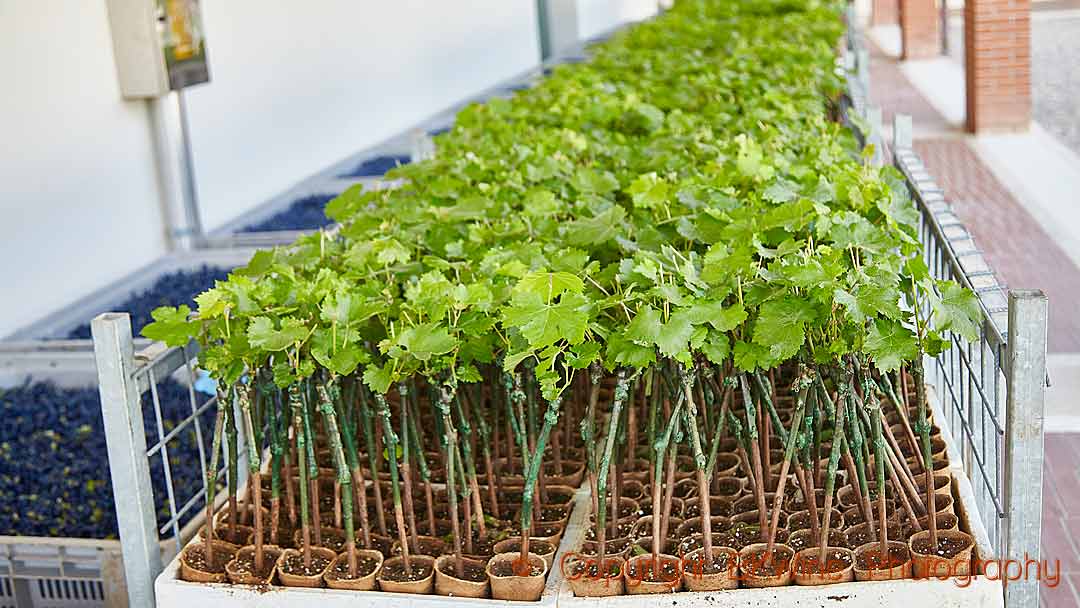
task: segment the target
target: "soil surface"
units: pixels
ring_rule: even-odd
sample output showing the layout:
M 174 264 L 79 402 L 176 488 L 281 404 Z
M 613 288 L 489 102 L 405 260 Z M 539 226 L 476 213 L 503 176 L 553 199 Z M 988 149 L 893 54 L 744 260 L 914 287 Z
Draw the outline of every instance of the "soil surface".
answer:
M 479 565 L 467 562 L 463 563 L 463 574 L 458 577 L 455 565 L 454 560 L 448 560 L 440 571 L 444 574 L 462 580 L 480 583 L 486 581 L 488 577 L 484 567 Z
M 519 576 L 523 577 L 527 576 L 531 577 L 540 576 L 543 572 L 543 564 L 535 563 L 531 561 L 526 565 L 519 558 L 514 560 L 506 560 L 497 562 L 491 565 L 491 570 L 496 576 L 503 577 Z
M 601 578 L 615 578 L 621 575 L 621 571 L 620 564 L 616 562 L 607 562 L 604 575 L 599 573 L 599 564 L 597 560 L 591 560 L 587 562 L 580 561 L 574 563 L 571 569 L 571 576 L 576 577 L 592 579 Z
M 235 554 L 231 552 L 215 546 L 213 553 L 213 562 L 208 564 L 203 551 L 205 545 L 199 544 L 188 550 L 184 555 L 184 560 L 189 566 L 198 571 L 215 574 L 224 573 L 226 564 L 231 561 Z
M 879 529 L 875 528 L 873 536 L 867 526 L 856 530 L 848 528 L 847 546 L 853 549 L 869 542 L 877 541 L 876 533 Z M 894 525 L 890 524 L 887 531 L 889 540 L 904 540 L 901 536 L 899 528 Z
M 264 549 L 263 568 L 259 571 L 255 572 L 254 555 L 254 551 L 243 551 L 237 554 L 232 569 L 235 573 L 252 575 L 260 579 L 268 579 L 275 566 L 276 561 L 280 555 L 280 551 Z
M 879 549 L 874 549 L 868 550 L 860 554 L 856 558 L 856 567 L 860 570 L 886 570 L 904 564 L 909 558 L 909 552 L 906 547 L 898 546 L 889 546 L 887 558 L 883 559 Z
M 356 578 L 362 578 L 373 573 L 378 563 L 376 559 L 358 554 L 357 559 L 357 574 Z M 335 580 L 350 580 L 348 573 L 349 567 L 347 558 L 334 563 L 336 564 L 326 572 L 326 576 Z
M 321 574 L 329 564 L 331 560 L 320 555 L 312 554 L 311 559 L 311 566 L 305 569 L 303 553 L 299 552 L 288 555 L 282 563 L 282 571 L 288 574 L 303 576 L 316 576 Z
M 665 560 L 661 559 L 659 571 L 655 571 L 654 567 L 655 563 L 650 559 L 627 565 L 627 576 L 634 580 L 645 582 L 662 583 L 671 583 L 679 579 L 680 575 L 677 568 L 679 562 L 675 560 Z
M 384 579 L 396 582 L 413 582 L 423 580 L 432 574 L 433 570 L 430 563 L 415 561 L 410 561 L 412 571 L 412 575 L 407 575 L 402 561 L 384 565 L 381 572 L 380 577 Z
M 621 538 L 629 536 L 633 528 L 633 524 L 628 522 L 621 522 L 616 525 L 614 534 L 613 535 L 609 525 L 608 528 L 607 538 Z M 595 524 L 586 532 L 586 540 L 595 541 L 597 538 Z
M 843 571 L 848 567 L 852 565 L 852 560 L 851 555 L 846 552 L 827 550 L 824 566 L 819 562 L 819 555 L 815 552 L 801 557 L 795 566 L 795 570 L 800 573 L 807 574 L 829 574 Z
M 746 556 L 741 565 L 743 571 L 756 576 L 774 576 L 787 570 L 794 555 L 789 551 L 782 548 L 774 548 L 772 557 L 766 562 L 764 559 L 764 549 L 750 553 Z
M 944 558 L 951 558 L 970 548 L 972 544 L 971 540 L 966 538 L 962 539 L 939 537 L 937 548 L 933 550 L 929 538 L 921 539 L 913 543 L 912 547 L 917 552 L 926 555 L 932 555 Z
M 248 540 L 253 530 L 245 526 L 239 526 L 234 529 L 226 524 L 225 526 L 221 526 L 215 527 L 214 532 L 215 536 L 220 540 L 236 545 L 240 546 L 248 544 Z
M 605 553 L 609 555 L 619 553 L 625 550 L 630 544 L 630 539 L 613 539 L 615 540 L 605 542 Z M 597 547 L 591 547 L 588 549 L 583 548 L 580 552 L 584 555 L 597 555 Z M 531 541 L 530 546 L 530 551 L 539 555 L 543 555 L 543 553 L 533 550 L 532 547 L 537 541 Z
M 703 556 L 694 556 L 684 561 L 684 572 L 694 575 L 717 574 L 728 572 L 732 565 L 727 553 L 718 555 L 714 554 L 712 563 L 708 565 L 704 564 Z

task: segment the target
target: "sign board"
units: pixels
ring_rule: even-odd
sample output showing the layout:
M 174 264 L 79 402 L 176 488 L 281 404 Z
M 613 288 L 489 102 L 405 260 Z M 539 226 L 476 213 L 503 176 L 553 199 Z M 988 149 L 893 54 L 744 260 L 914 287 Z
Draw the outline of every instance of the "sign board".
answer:
M 202 0 L 106 0 L 119 81 L 122 95 L 130 99 L 162 97 L 169 92 L 209 81 L 206 38 L 202 17 Z
M 164 59 L 170 88 L 176 90 L 209 81 L 205 36 L 202 24 L 200 0 L 156 0 L 159 38 Z

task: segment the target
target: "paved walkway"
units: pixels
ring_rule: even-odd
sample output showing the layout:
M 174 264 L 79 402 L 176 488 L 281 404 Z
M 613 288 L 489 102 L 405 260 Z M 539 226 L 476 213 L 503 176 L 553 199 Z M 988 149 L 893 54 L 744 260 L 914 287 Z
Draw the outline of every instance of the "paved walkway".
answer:
M 957 121 L 954 99 L 928 99 L 904 72 L 911 73 L 895 59 L 895 49 L 871 45 L 871 102 L 882 107 L 887 126 L 896 112 L 912 115 L 915 127 L 915 148 L 974 237 L 1003 284 L 1015 287 L 1039 287 L 1048 294 L 1050 305 L 1049 351 L 1072 361 L 1080 350 L 1080 318 L 1076 303 L 1080 301 L 1080 268 L 1058 242 L 1019 200 L 977 151 L 984 144 L 963 134 Z M 1055 587 L 1043 586 L 1042 605 L 1048 607 L 1080 606 L 1080 514 L 1071 513 L 1073 505 L 1080 505 L 1080 434 L 1055 432 L 1063 430 L 1048 422 L 1044 466 L 1043 558 L 1060 562 L 1061 579 Z M 1037 21 L 1033 43 L 1035 57 L 1043 60 L 1033 76 L 1042 88 L 1035 90 L 1036 119 L 1070 148 L 1075 144 L 1067 141 L 1074 129 L 1080 136 L 1080 75 L 1080 24 L 1047 28 L 1055 32 L 1040 40 L 1045 21 Z M 1063 60 L 1062 47 L 1076 47 L 1075 59 Z M 1061 387 L 1054 396 L 1075 400 L 1076 392 L 1063 394 Z M 1075 378 L 1068 377 L 1056 381 L 1063 389 Z M 961 46 L 963 41 L 953 37 L 953 47 Z

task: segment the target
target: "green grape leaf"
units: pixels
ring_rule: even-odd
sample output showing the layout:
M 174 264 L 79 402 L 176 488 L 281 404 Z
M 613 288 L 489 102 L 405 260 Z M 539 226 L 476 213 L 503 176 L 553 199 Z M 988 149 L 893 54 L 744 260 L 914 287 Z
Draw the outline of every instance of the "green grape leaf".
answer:
M 289 317 L 282 320 L 280 328 L 276 328 L 274 323 L 269 317 L 256 317 L 251 320 L 247 330 L 247 336 L 251 346 L 269 352 L 281 351 L 302 341 L 308 336 L 308 329 L 301 320 Z
M 938 281 L 937 286 L 941 295 L 940 299 L 934 301 L 932 323 L 939 332 L 952 331 L 969 341 L 975 341 L 979 339 L 980 332 L 978 323 L 981 318 L 981 309 L 978 298 L 973 292 L 953 281 Z
M 895 371 L 906 361 L 912 361 L 918 354 L 918 345 L 916 337 L 911 330 L 903 326 L 899 321 L 879 319 L 872 324 L 864 343 L 865 352 L 870 355 L 878 369 L 884 371 Z
M 154 321 L 144 326 L 141 334 L 149 339 L 161 341 L 173 347 L 186 345 L 189 341 L 197 335 L 200 325 L 197 321 L 189 321 L 191 310 L 186 304 L 178 307 L 159 307 L 152 311 L 151 315 Z

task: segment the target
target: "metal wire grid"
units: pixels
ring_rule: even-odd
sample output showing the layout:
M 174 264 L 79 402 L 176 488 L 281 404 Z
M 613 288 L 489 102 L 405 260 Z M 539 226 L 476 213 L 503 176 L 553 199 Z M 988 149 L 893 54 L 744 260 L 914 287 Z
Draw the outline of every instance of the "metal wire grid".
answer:
M 924 258 L 933 278 L 955 280 L 978 293 L 982 315 L 978 340 L 971 342 L 949 331 L 950 346 L 939 357 L 927 360 L 927 382 L 935 388 L 950 429 L 959 440 L 961 461 L 975 491 L 976 502 L 992 544 L 1000 556 L 1006 553 L 1004 526 L 1005 515 L 1004 476 L 1006 373 L 1004 366 L 1007 351 L 1006 338 L 999 322 L 1008 311 L 1007 293 L 988 267 L 970 235 L 951 210 L 941 190 L 927 172 L 920 159 L 909 149 L 894 149 L 894 164 L 905 175 L 911 193 L 920 212 L 919 233 Z
M 195 491 L 176 487 L 169 452 L 170 443 L 177 441 L 186 433 L 193 430 L 198 450 L 200 471 L 207 471 L 207 442 L 214 429 L 204 433 L 202 417 L 205 413 L 216 410 L 218 398 L 213 395 L 200 403 L 194 385 L 196 374 L 194 360 L 199 348 L 193 343 L 185 347 L 161 350 L 152 347 L 136 355 L 137 366 L 132 375 L 141 399 L 150 398 L 158 440 L 147 447 L 146 458 L 151 459 L 158 455 L 165 482 L 164 486 L 169 516 L 156 530 L 159 537 L 173 542 L 178 553 L 191 533 L 191 524 L 197 525 L 204 513 L 202 509 L 208 496 L 205 475 L 200 476 L 201 484 Z M 158 381 L 177 373 L 181 372 L 187 385 L 190 414 L 166 431 L 161 403 L 157 388 Z M 225 479 L 228 469 L 224 465 L 217 473 L 217 479 Z M 181 490 L 187 490 L 187 494 L 181 495 Z

